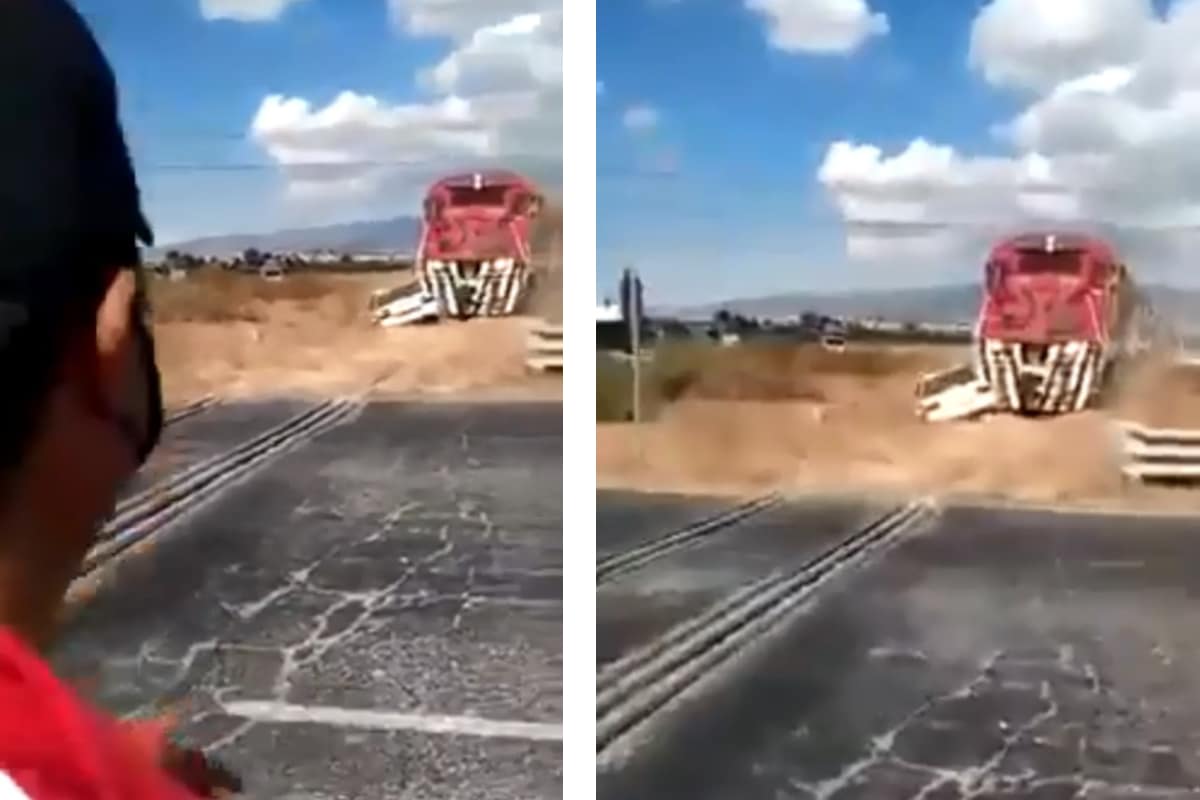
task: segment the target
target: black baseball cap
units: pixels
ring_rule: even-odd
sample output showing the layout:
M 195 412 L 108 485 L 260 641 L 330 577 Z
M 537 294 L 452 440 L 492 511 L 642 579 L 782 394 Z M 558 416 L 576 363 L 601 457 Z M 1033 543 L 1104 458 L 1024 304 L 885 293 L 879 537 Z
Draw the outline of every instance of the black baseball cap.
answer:
M 72 285 L 86 285 L 113 267 L 133 267 L 140 263 L 138 243 L 153 244 L 153 234 L 141 209 L 139 188 L 119 119 L 117 93 L 113 71 L 81 15 L 67 0 L 0 0 L 0 105 L 5 117 L 0 124 L 0 302 L 33 308 L 72 294 Z

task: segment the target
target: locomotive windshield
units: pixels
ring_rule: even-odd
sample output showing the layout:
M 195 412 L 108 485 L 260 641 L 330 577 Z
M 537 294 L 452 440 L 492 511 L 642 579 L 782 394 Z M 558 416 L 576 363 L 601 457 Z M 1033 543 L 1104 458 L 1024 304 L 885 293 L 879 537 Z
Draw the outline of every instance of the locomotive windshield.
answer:
M 1038 275 L 1054 274 L 1059 275 L 1079 275 L 1083 270 L 1083 261 L 1082 254 L 1077 251 L 1061 251 L 1049 252 L 1034 250 L 1026 250 L 1019 253 L 1017 273 L 1021 274 Z
M 505 205 L 509 187 L 501 185 L 485 186 L 478 189 L 471 187 L 454 187 L 449 189 L 450 206 L 455 207 L 469 206 L 482 207 L 501 207 Z

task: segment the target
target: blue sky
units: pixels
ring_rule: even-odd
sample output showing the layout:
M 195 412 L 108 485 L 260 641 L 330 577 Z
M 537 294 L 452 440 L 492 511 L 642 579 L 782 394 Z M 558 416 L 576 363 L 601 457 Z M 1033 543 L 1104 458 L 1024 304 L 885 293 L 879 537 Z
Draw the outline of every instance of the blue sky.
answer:
M 251 231 L 416 212 L 420 187 L 441 171 L 496 161 L 550 176 L 561 171 L 561 97 L 561 3 L 544 0 L 499 0 L 487 4 L 466 0 L 75 0 L 112 62 L 119 81 L 123 116 L 148 210 L 161 243 L 203 234 Z M 505 92 L 522 111 L 500 118 L 488 109 L 488 99 Z M 302 166 L 314 162 L 326 165 L 315 175 Z M 532 129 L 536 145 L 520 146 Z M 481 73 L 503 78 L 480 82 Z
M 980 225 L 1036 207 L 1033 200 L 1004 183 L 1013 175 L 1041 177 L 1044 168 L 1075 205 L 1051 209 L 1064 219 L 1104 206 L 1107 194 L 1073 185 L 1077 153 L 1053 136 L 1051 107 L 1082 79 L 1115 67 L 1151 75 L 1154 36 L 1184 40 L 1191 21 L 1166 19 L 1167 3 L 1144 0 L 868 0 L 604 0 L 597 5 L 598 292 L 611 295 L 621 266 L 635 264 L 658 302 L 685 302 L 778 292 L 972 281 L 978 269 Z M 963 217 L 961 231 L 943 241 L 912 241 L 892 252 L 888 243 L 848 237 L 843 218 L 937 219 L 979 203 L 990 187 L 999 187 L 977 217 Z M 836 26 L 823 45 L 813 19 L 838 5 L 876 22 L 839 42 Z M 876 154 L 844 152 L 829 165 L 837 180 L 822 181 L 820 172 L 836 142 L 878 148 Z M 1172 94 L 1149 108 L 1123 96 L 1124 83 L 1095 102 L 1129 102 L 1139 114 L 1170 106 Z M 766 8 L 808 17 L 781 39 Z M 1034 120 L 1013 135 L 997 128 L 1024 116 Z M 1105 155 L 1136 164 L 1128 145 Z M 1177 10 L 1200 8 L 1200 3 L 1180 0 Z M 1172 197 L 1173 210 L 1191 198 Z

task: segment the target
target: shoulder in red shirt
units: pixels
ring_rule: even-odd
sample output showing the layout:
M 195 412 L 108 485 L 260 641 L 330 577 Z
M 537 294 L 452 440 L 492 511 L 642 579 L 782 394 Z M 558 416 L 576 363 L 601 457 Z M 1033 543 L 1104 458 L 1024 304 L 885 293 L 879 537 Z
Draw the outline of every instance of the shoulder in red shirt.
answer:
M 159 756 L 165 743 L 165 733 L 133 723 L 120 722 L 87 705 L 72 688 L 60 680 L 38 654 L 7 629 L 0 627 L 0 800 L 195 800 L 196 796 L 160 768 Z

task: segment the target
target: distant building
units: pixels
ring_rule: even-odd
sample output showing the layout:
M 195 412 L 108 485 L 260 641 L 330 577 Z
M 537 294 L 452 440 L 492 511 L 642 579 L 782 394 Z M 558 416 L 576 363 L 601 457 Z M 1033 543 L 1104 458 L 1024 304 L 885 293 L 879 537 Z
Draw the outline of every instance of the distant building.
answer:
M 295 258 L 304 263 L 315 264 L 332 264 L 339 263 L 344 259 L 341 254 L 328 249 L 321 249 L 323 250 L 303 251 L 294 254 Z

